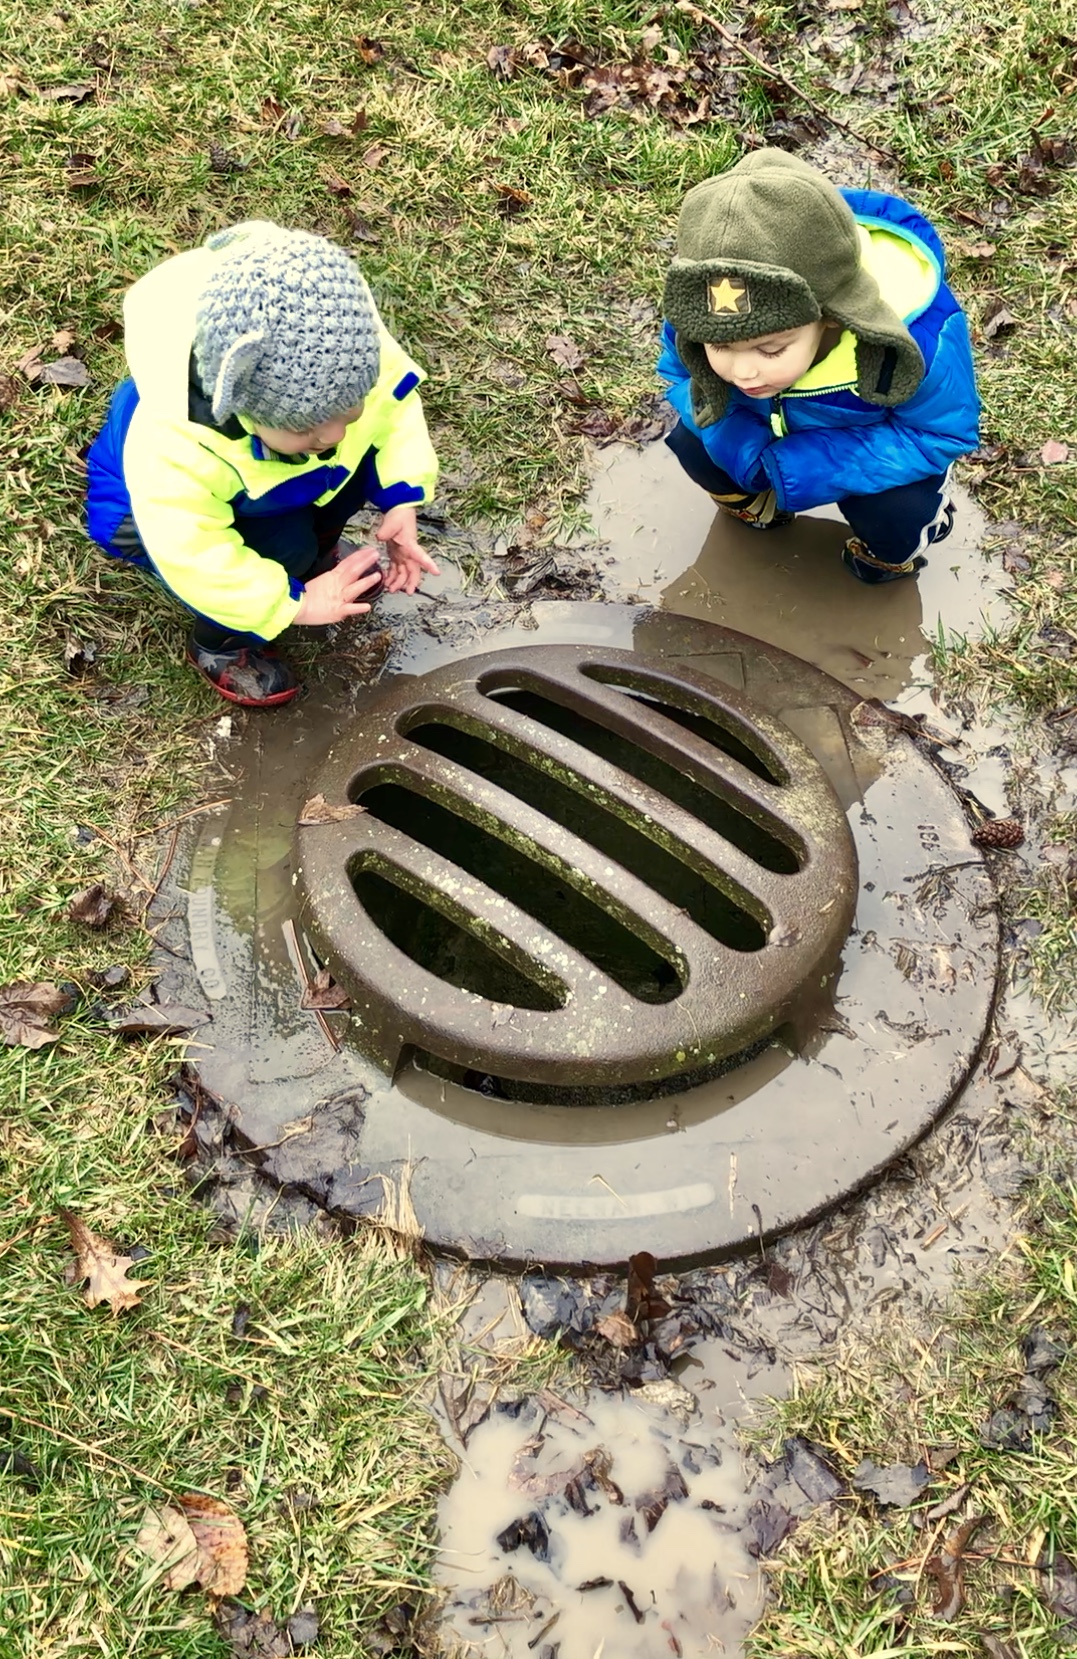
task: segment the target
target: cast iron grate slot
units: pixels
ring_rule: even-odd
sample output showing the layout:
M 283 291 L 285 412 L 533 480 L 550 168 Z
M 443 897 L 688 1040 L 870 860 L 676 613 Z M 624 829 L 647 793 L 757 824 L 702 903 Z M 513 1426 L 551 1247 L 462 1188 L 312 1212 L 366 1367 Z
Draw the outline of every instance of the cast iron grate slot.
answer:
M 565 996 L 558 997 L 522 973 L 495 950 L 391 878 L 381 860 L 375 869 L 360 854 L 347 870 L 354 892 L 374 924 L 419 967 L 456 987 L 498 1003 L 548 1012 L 564 1006 Z
M 396 783 L 381 783 L 356 791 L 355 798 L 374 818 L 392 826 L 484 883 L 593 963 L 631 995 L 648 1004 L 671 1002 L 684 989 L 675 967 L 619 921 L 541 863 L 417 791 Z
M 762 867 L 779 874 L 795 874 L 802 866 L 797 851 L 774 833 L 746 816 L 731 800 L 710 791 L 646 749 L 570 709 L 528 690 L 510 686 L 481 687 L 484 695 L 565 736 L 665 796 L 733 844 Z
M 456 1064 L 428 1050 L 413 1048 L 402 1062 L 413 1064 L 417 1069 L 450 1082 L 487 1099 L 555 1107 L 590 1108 L 610 1108 L 659 1100 L 714 1081 L 740 1069 L 769 1049 L 778 1048 L 791 1057 L 796 1053 L 794 1032 L 786 1024 L 709 1066 L 668 1078 L 637 1083 L 564 1087 L 505 1078 Z
M 430 721 L 406 729 L 408 740 L 461 765 L 544 814 L 640 879 L 720 942 L 737 951 L 756 951 L 766 944 L 766 931 L 759 920 L 675 855 L 591 796 L 582 794 L 532 764 L 489 741 L 446 722 Z
M 667 700 L 664 686 L 651 689 L 638 680 L 597 665 L 589 665 L 582 670 L 585 676 L 605 685 L 609 685 L 646 707 L 653 709 L 737 762 L 761 779 L 780 788 L 790 781 L 776 758 L 747 742 L 747 730 L 742 737 L 733 729 L 732 717 L 728 726 L 721 725 L 715 719 L 692 708 L 679 706 Z

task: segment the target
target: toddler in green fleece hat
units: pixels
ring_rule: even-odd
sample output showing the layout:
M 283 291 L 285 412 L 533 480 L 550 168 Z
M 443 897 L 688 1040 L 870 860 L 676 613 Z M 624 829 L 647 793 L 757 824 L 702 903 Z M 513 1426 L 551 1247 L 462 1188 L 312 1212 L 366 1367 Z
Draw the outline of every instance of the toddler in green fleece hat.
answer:
M 853 531 L 842 550 L 845 565 L 857 579 L 872 584 L 913 576 L 924 566 L 926 549 L 952 527 L 947 483 L 953 462 L 976 447 L 979 410 L 967 323 L 944 277 L 944 256 L 937 232 L 916 209 L 896 196 L 869 190 L 838 191 L 815 169 L 786 152 L 763 149 L 689 191 L 679 216 L 677 253 L 665 280 L 663 342 L 658 368 L 679 421 L 666 440 L 691 478 L 711 493 L 722 509 L 761 531 L 787 524 L 798 511 L 836 502 Z

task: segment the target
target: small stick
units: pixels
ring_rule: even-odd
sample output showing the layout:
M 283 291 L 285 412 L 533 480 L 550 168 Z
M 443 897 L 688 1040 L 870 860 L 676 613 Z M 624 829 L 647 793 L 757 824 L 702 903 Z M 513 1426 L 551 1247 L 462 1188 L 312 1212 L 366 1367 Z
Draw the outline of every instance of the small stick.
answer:
M 299 944 L 297 930 L 293 919 L 289 918 L 282 925 L 282 930 L 289 953 L 304 993 L 309 992 L 311 987 L 310 977 Z M 339 1051 L 342 1043 L 329 1025 L 320 1009 L 313 1008 L 308 1011 L 313 1013 L 322 1032 L 334 1052 Z
M 702 22 L 712 29 L 734 50 L 757 69 L 778 82 L 824 120 L 861 144 L 899 166 L 900 161 L 896 154 L 884 146 L 868 139 L 857 130 L 830 113 L 811 96 L 776 67 L 755 55 L 738 40 L 721 22 L 689 0 L 676 0 L 676 9 L 686 14 L 694 21 Z
M 172 1490 L 141 1470 L 121 1459 L 116 1458 L 102 1451 L 97 1447 L 38 1420 L 4 1406 L 3 1413 L 13 1421 L 37 1428 L 75 1447 L 81 1451 L 121 1469 L 169 1496 L 173 1495 Z
M 137 839 L 158 834 L 191 818 L 232 804 L 230 797 L 222 800 L 205 803 L 179 815 L 175 818 L 149 828 L 133 832 L 132 839 Z

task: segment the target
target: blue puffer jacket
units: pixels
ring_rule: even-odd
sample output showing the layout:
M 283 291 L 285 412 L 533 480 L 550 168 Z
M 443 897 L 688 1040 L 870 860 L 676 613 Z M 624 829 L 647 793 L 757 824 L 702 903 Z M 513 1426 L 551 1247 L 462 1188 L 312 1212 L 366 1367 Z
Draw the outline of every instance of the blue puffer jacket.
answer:
M 745 491 L 774 487 L 779 508 L 797 512 L 859 494 L 875 494 L 946 471 L 953 461 L 977 447 L 979 409 L 969 335 L 964 313 L 944 279 L 944 254 L 937 232 L 917 210 L 899 198 L 875 191 L 842 191 L 860 227 L 864 263 L 877 278 L 883 298 L 902 319 L 922 352 L 927 371 L 913 397 L 890 409 L 865 402 L 855 391 L 854 336 L 847 331 L 831 353 L 784 393 L 772 400 L 750 399 L 732 387 L 724 416 L 702 429 L 694 422 L 689 374 L 677 352 L 673 328 L 664 324 L 658 374 L 669 383 L 667 398 L 686 427 L 700 438 L 712 459 Z

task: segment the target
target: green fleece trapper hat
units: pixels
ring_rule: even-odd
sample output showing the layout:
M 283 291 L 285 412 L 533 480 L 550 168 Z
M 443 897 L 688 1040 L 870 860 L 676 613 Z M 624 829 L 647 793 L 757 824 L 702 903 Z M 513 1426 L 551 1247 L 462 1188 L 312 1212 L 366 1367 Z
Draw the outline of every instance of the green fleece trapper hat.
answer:
M 857 393 L 866 401 L 887 407 L 911 398 L 926 371 L 921 353 L 901 319 L 882 298 L 876 280 L 862 264 L 859 230 L 848 204 L 823 176 L 797 157 L 779 150 L 763 149 L 750 154 L 725 173 L 702 182 L 687 193 L 678 221 L 677 255 L 667 275 L 662 310 L 676 332 L 677 351 L 691 375 L 695 420 L 702 427 L 722 416 L 730 388 L 711 368 L 703 346 L 748 340 L 804 326 L 825 317 L 856 335 Z

